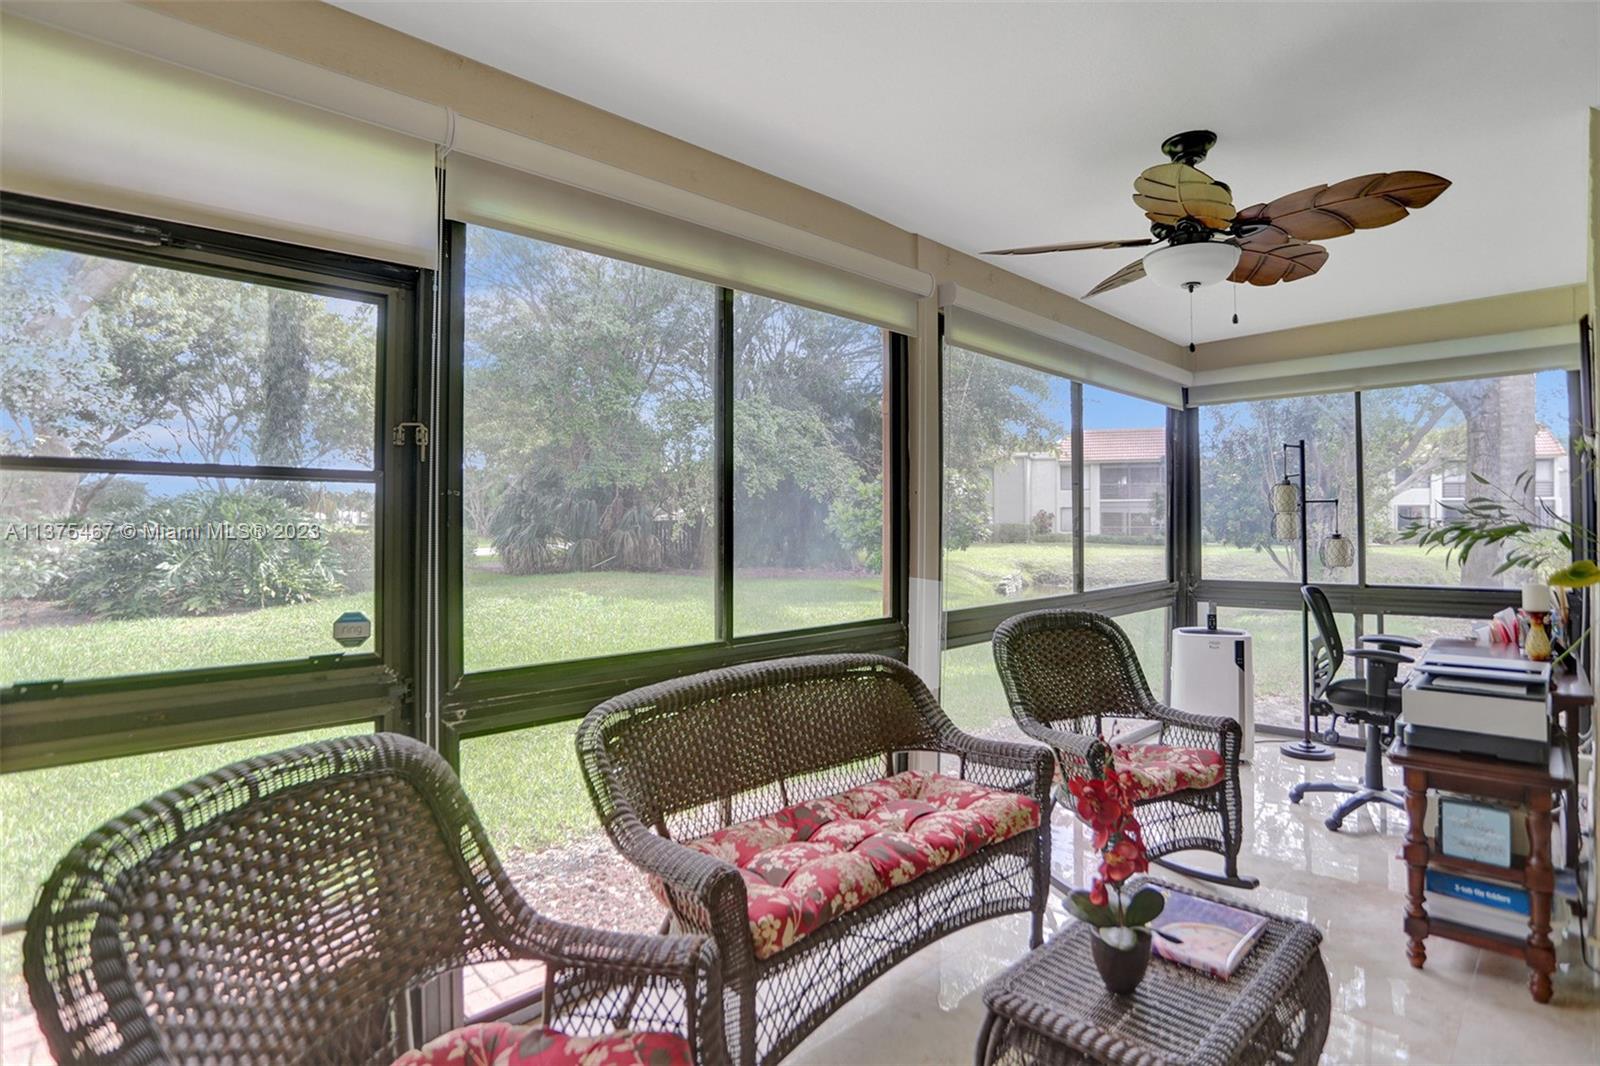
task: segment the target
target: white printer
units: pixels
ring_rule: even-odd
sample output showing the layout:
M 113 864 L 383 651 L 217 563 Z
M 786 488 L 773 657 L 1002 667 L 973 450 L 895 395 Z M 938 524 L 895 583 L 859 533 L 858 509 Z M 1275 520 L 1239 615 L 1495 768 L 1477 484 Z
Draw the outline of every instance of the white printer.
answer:
M 1550 664 L 1526 661 L 1510 649 L 1485 647 L 1466 640 L 1444 639 L 1434 642 L 1414 667 L 1402 691 L 1401 721 L 1407 746 L 1490 756 L 1525 763 L 1544 764 L 1550 756 L 1550 727 L 1548 708 Z

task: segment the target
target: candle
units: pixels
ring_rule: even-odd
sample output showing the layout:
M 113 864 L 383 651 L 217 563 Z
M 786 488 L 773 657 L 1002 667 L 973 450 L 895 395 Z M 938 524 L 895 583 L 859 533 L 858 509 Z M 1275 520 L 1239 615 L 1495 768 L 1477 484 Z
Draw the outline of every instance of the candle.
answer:
M 1540 583 L 1529 583 L 1522 586 L 1522 610 L 1527 613 L 1534 614 L 1548 613 L 1551 608 L 1550 591 L 1547 585 Z

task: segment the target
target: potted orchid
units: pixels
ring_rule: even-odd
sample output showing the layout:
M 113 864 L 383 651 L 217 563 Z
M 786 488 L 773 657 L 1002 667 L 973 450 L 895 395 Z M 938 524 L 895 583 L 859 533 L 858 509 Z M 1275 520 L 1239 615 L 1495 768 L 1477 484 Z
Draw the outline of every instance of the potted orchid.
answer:
M 1165 897 L 1151 886 L 1129 893 L 1126 884 L 1129 878 L 1148 869 L 1148 860 L 1133 808 L 1107 759 L 1098 777 L 1072 778 L 1067 786 L 1079 816 L 1093 831 L 1096 849 L 1101 855 L 1101 863 L 1091 888 L 1070 891 L 1067 902 L 1076 916 L 1093 927 L 1092 953 L 1108 992 L 1128 995 L 1138 986 L 1147 968 L 1154 932 L 1148 925 L 1163 912 Z

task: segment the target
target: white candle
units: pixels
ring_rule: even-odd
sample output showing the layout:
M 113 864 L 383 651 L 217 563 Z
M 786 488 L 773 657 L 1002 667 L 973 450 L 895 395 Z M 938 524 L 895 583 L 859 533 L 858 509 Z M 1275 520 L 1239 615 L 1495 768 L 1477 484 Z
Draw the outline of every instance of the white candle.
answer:
M 1522 608 L 1523 612 L 1541 614 L 1549 612 L 1551 608 L 1550 591 L 1547 585 L 1539 583 L 1529 583 L 1522 586 Z

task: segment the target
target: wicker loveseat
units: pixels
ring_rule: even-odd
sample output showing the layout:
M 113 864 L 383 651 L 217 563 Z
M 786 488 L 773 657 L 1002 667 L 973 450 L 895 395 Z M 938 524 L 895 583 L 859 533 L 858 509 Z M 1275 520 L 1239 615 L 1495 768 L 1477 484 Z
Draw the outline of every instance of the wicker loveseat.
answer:
M 233 764 L 151 800 L 94 831 L 71 850 L 49 878 L 27 922 L 23 966 L 40 1025 L 57 1063 L 147 1066 L 157 1063 L 386 1065 L 411 1047 L 415 1018 L 411 992 L 429 978 L 472 963 L 520 959 L 546 963 L 543 1027 L 468 1026 L 408 1055 L 407 1062 L 461 1061 L 466 1049 L 495 1052 L 494 1062 L 685 1063 L 716 1066 L 727 1061 L 718 954 L 706 937 L 623 934 L 576 927 L 532 913 L 504 874 L 453 772 L 433 750 L 393 733 L 316 743 Z
M 1149 859 L 1190 877 L 1245 888 L 1256 888 L 1257 879 L 1239 874 L 1237 864 L 1242 837 L 1242 800 L 1238 773 L 1242 732 L 1235 720 L 1180 712 L 1154 699 L 1128 637 L 1111 618 L 1093 611 L 1047 609 L 1014 616 L 995 628 L 993 654 L 1015 720 L 1024 732 L 1053 748 L 1065 780 L 1098 776 L 1109 762 L 1133 793 Z M 1101 737 L 1106 718 L 1142 719 L 1160 724 L 1156 743 L 1112 747 Z M 1187 850 L 1207 850 L 1223 856 L 1224 871 L 1220 874 L 1176 863 L 1170 855 Z
M 915 674 L 896 660 L 867 655 L 833 655 L 777 660 L 694 675 L 627 693 L 595 708 L 580 726 L 576 744 L 599 818 L 621 852 L 650 876 L 678 928 L 711 935 L 723 959 L 730 1041 L 741 1063 L 770 1063 L 782 1058 L 826 1017 L 895 963 L 949 932 L 995 915 L 1032 910 L 1032 945 L 1039 944 L 1049 885 L 1049 807 L 1053 758 L 1043 746 L 978 739 L 956 729 Z M 941 753 L 946 773 L 905 771 L 901 752 Z

